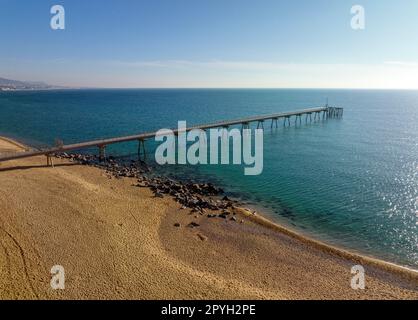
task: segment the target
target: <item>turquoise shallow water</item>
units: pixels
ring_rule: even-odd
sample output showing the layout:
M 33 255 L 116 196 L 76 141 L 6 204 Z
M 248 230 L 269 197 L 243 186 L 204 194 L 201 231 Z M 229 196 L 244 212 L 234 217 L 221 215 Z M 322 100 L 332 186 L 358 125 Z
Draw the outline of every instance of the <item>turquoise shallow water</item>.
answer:
M 281 222 L 322 240 L 386 260 L 418 269 L 418 91 L 313 90 L 83 90 L 0 93 L 0 134 L 16 138 L 36 146 L 52 145 L 56 137 L 67 143 L 144 132 L 177 125 L 177 120 L 187 120 L 188 125 L 299 109 L 323 105 L 327 97 L 331 105 L 345 107 L 344 118 L 317 122 L 312 124 L 286 128 L 280 123 L 279 128 L 271 131 L 267 122 L 264 138 L 264 170 L 262 175 L 254 177 L 244 176 L 242 166 L 202 166 L 190 168 L 175 168 L 199 178 L 210 179 L 225 187 L 228 192 L 262 208 L 265 212 Z M 110 152 L 118 155 L 133 153 L 136 147 L 128 143 L 110 148 Z

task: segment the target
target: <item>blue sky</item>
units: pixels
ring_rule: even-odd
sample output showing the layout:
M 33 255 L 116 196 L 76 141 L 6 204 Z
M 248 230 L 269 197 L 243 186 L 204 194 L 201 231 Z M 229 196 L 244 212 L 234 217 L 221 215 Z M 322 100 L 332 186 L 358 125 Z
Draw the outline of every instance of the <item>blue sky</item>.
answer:
M 45 0 L 0 0 L 0 77 L 39 81 L 68 86 L 107 87 L 220 87 L 389 88 L 418 88 L 418 0 L 391 1 L 387 0 L 295 0 L 291 1 L 269 0 L 126 0 L 53 1 Z M 64 5 L 66 30 L 51 30 L 50 25 L 50 7 L 55 4 Z M 350 8 L 357 3 L 364 6 L 366 14 L 366 30 L 353 30 L 350 25 L 351 17 Z

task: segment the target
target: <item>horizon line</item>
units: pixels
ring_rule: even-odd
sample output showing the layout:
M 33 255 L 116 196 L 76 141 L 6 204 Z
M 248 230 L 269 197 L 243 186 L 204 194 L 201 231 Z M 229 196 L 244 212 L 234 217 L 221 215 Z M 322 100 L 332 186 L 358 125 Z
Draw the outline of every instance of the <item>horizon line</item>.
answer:
M 112 90 L 159 90 L 163 89 L 172 90 L 184 89 L 189 90 L 395 90 L 414 91 L 418 91 L 418 88 L 391 88 L 371 87 L 367 88 L 353 87 L 73 87 L 69 86 L 67 87 L 55 88 L 51 88 L 51 90 Z

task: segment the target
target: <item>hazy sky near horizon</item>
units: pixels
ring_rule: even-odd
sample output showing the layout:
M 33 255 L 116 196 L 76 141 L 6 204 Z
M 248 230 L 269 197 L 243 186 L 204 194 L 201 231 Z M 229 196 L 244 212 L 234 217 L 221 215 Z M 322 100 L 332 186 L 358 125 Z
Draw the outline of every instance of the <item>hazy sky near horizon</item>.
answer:
M 343 88 L 418 88 L 418 1 L 414 0 L 291 0 L 127 0 L 123 1 L 41 0 L 37 1 L 0 0 L 0 77 L 22 80 L 43 81 L 58 85 L 82 87 L 226 87 Z M 50 9 L 55 4 L 64 5 L 66 30 L 52 30 L 50 26 L 51 16 Z M 356 31 L 351 28 L 351 7 L 357 4 L 365 6 L 366 29 Z

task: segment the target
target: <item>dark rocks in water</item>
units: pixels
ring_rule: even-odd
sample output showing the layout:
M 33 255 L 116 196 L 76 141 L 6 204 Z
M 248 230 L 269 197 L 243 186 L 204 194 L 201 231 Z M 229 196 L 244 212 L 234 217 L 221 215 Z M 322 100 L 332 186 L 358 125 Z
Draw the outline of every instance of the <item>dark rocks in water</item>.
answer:
M 197 183 L 189 183 L 185 185 L 185 186 L 188 190 L 196 194 L 207 196 L 214 196 L 218 195 L 222 193 L 221 189 L 217 188 L 210 183 L 201 184 Z
M 226 196 L 219 198 L 225 192 L 221 189 L 210 183 L 184 182 L 166 177 L 153 175 L 149 174 L 151 169 L 145 162 L 132 160 L 122 161 L 110 156 L 103 160 L 98 155 L 86 154 L 59 153 L 54 156 L 67 159 L 83 165 L 93 166 L 104 170 L 108 178 L 113 178 L 121 179 L 126 177 L 133 178 L 137 178 L 137 183 L 133 186 L 143 188 L 148 187 L 153 191 L 155 197 L 162 198 L 166 195 L 170 195 L 174 200 L 180 204 L 182 209 L 191 208 L 193 213 L 206 214 L 206 210 L 210 210 L 215 211 L 224 210 L 221 216 L 228 216 L 225 210 L 229 208 L 234 208 L 234 204 L 238 202 Z
M 280 213 L 283 216 L 290 219 L 294 218 L 295 216 L 293 212 L 290 208 L 286 207 L 283 207 Z

